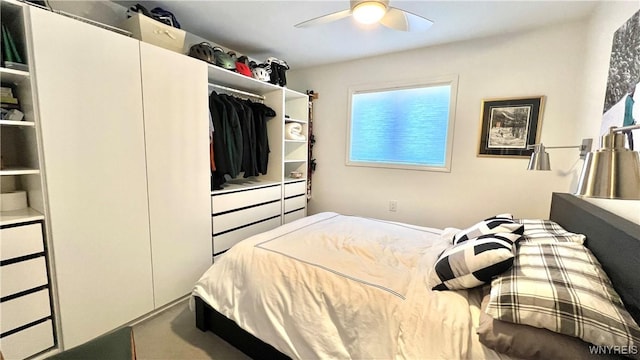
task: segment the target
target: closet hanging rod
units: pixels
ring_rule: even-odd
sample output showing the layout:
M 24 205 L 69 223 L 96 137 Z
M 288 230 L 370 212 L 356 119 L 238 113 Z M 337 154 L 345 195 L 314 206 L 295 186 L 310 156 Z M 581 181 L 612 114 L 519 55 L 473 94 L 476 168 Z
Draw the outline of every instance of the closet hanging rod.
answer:
M 248 96 L 264 100 L 265 98 L 264 96 L 236 89 L 220 85 L 208 83 L 209 87 L 212 87 L 227 91 L 233 92 L 239 94 Z

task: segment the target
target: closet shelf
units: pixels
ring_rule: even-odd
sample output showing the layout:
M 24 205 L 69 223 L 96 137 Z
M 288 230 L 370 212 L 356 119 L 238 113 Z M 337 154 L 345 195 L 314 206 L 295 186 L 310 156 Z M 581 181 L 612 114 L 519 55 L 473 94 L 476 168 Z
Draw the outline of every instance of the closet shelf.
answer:
M 0 125 L 13 126 L 17 126 L 34 127 L 35 125 L 36 124 L 32 121 L 24 121 L 4 120 L 0 120 Z
M 296 119 L 292 118 L 285 118 L 285 123 L 294 122 L 305 124 L 307 123 L 307 120 Z
M 20 82 L 29 77 L 29 73 L 28 72 L 19 70 L 0 67 L 0 78 L 1 76 L 3 82 L 19 83 Z
M 44 215 L 35 210 L 31 208 L 26 208 L 24 209 L 9 211 L 0 212 L 0 224 L 1 226 L 16 224 L 40 220 L 44 219 Z
M 243 91 L 254 93 L 259 95 L 263 95 L 270 92 L 281 90 L 282 88 L 276 85 L 269 83 L 257 80 L 253 78 L 212 65 L 208 65 L 208 75 L 210 82 L 220 85 Z
M 0 170 L 0 176 L 17 175 L 22 175 L 39 174 L 41 170 L 31 168 L 21 167 L 11 167 L 13 168 L 8 168 Z
M 303 163 L 307 161 L 306 159 L 288 159 L 284 160 L 284 163 Z
M 289 89 L 285 89 L 285 101 L 287 101 L 295 99 L 304 99 L 308 101 L 309 96 L 303 93 L 299 92 Z

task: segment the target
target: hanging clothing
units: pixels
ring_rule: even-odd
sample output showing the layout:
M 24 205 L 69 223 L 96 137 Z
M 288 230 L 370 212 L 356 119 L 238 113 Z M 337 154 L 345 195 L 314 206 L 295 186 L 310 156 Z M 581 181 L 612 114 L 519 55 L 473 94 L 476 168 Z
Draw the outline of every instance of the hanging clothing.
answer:
M 225 106 L 227 114 L 224 133 L 226 149 L 229 162 L 229 170 L 228 175 L 232 178 L 236 178 L 241 171 L 243 147 L 242 129 L 240 123 L 240 119 L 237 108 L 233 104 L 226 96 L 223 95 L 218 97 Z
M 246 129 L 246 137 L 244 142 L 245 146 L 245 151 L 249 152 L 243 159 L 243 163 L 245 166 L 245 170 L 244 177 L 259 176 L 259 172 L 257 156 L 257 140 L 255 126 L 255 120 L 253 110 L 250 106 L 250 101 L 246 100 L 241 102 L 241 106 L 244 108 L 246 116 L 242 127 Z
M 210 145 L 209 143 L 210 157 L 210 169 L 212 172 L 216 171 L 215 158 L 214 151 L 214 147 L 213 143 L 214 143 L 213 135 L 215 131 L 215 128 L 213 124 L 213 120 L 211 115 L 211 111 L 209 111 L 209 137 Z
M 242 157 L 240 170 L 244 173 L 243 177 L 246 178 L 259 175 L 257 166 L 256 155 L 256 142 L 254 118 L 252 109 L 247 105 L 247 101 L 234 98 L 234 97 L 226 95 L 225 97 L 229 102 L 235 106 L 235 109 L 239 117 L 242 136 Z
M 221 189 L 223 184 L 229 179 L 235 178 L 242 173 L 244 178 L 256 176 L 267 173 L 269 150 L 267 128 L 267 119 L 276 116 L 275 111 L 266 105 L 248 100 L 244 100 L 230 95 L 213 92 L 210 95 L 210 112 L 212 121 L 210 127 L 213 127 L 212 146 L 212 190 Z
M 226 181 L 224 174 L 229 173 L 229 160 L 226 154 L 225 126 L 227 116 L 226 109 L 224 105 L 215 92 L 213 92 L 209 98 L 209 107 L 214 129 L 213 137 L 214 159 L 216 166 L 216 170 L 212 173 L 211 184 L 212 190 L 219 190 Z
M 256 152 L 258 167 L 258 171 L 263 175 L 267 174 L 269 151 L 270 153 L 267 129 L 267 120 L 276 116 L 275 110 L 261 103 L 251 103 L 252 110 L 253 108 L 256 137 Z

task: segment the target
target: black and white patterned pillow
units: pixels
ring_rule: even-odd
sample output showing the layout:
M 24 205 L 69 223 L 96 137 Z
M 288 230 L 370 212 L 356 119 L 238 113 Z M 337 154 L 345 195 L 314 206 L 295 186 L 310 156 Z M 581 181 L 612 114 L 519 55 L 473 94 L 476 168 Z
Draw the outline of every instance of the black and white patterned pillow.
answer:
M 510 214 L 501 214 L 496 216 L 486 219 L 466 229 L 460 231 L 454 235 L 453 242 L 455 244 L 487 234 L 504 233 L 514 233 L 522 235 L 525 226 L 513 220 L 513 216 Z
M 522 242 L 543 244 L 541 243 L 551 243 L 566 242 L 583 244 L 585 240 L 585 235 L 573 233 L 566 230 L 558 224 L 550 220 L 534 219 L 517 219 L 516 222 L 524 225 L 524 230 Z
M 521 235 L 513 233 L 484 234 L 476 238 L 461 242 L 443 251 L 438 258 L 429 276 L 429 287 L 433 290 L 453 290 L 473 288 L 489 282 L 496 276 L 501 274 L 510 269 L 513 263 L 515 246 Z
M 585 246 L 575 243 L 566 242 L 544 244 L 520 243 L 512 269 L 508 272 L 492 281 L 490 297 L 486 312 L 495 319 L 547 329 L 562 334 L 577 337 L 593 345 L 618 347 L 625 349 L 638 349 L 640 345 L 640 329 L 624 306 L 619 296 L 614 290 L 608 277 L 597 260 Z

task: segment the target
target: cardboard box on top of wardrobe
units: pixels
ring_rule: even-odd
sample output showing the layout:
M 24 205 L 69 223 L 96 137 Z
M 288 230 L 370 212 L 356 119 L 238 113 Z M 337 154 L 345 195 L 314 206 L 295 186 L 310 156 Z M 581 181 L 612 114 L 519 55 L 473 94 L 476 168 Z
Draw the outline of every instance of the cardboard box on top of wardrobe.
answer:
M 186 31 L 172 27 L 140 13 L 133 13 L 131 17 L 124 21 L 121 27 L 126 30 L 132 33 L 133 37 L 141 41 L 156 45 L 172 51 L 183 53 Z

